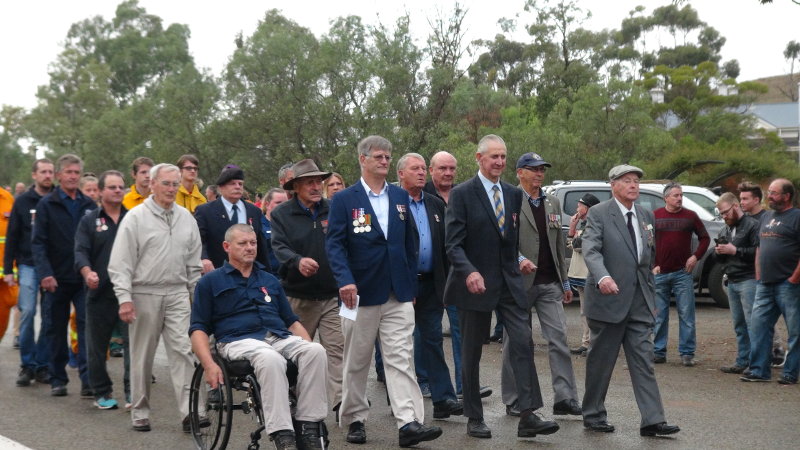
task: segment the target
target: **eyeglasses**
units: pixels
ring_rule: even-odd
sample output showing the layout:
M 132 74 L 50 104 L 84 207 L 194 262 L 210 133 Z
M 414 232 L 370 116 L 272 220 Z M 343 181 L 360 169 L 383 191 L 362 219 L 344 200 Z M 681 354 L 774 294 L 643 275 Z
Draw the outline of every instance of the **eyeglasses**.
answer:
M 535 172 L 539 172 L 543 173 L 546 172 L 547 167 L 543 165 L 541 166 L 534 166 L 536 167 L 530 166 L 525 166 L 524 168 L 530 171 Z
M 191 171 L 196 172 L 200 169 L 199 168 L 198 166 L 183 166 L 182 169 L 183 170 Z
M 172 182 L 164 180 L 160 181 L 160 184 L 165 187 L 170 187 L 177 188 L 180 186 L 180 182 Z
M 785 193 L 774 191 L 769 191 L 768 189 L 767 194 L 770 195 L 782 195 Z
M 734 206 L 732 206 L 730 207 L 724 211 L 720 210 L 719 212 L 720 216 L 725 216 L 729 213 L 734 209 Z
M 379 161 L 383 161 L 390 162 L 392 161 L 392 157 L 389 155 L 367 155 L 367 156 Z

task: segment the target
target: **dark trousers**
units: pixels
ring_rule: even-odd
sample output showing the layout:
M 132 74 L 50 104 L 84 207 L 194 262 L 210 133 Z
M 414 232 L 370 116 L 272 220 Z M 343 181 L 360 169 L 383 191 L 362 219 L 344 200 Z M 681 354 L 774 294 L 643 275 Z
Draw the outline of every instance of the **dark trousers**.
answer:
M 43 318 L 47 332 L 47 338 L 50 348 L 50 355 L 49 366 L 52 386 L 67 385 L 69 379 L 65 369 L 69 359 L 69 346 L 68 333 L 70 313 L 70 304 L 74 305 L 76 314 L 79 352 L 77 356 L 79 376 L 83 387 L 88 387 L 88 379 L 86 355 L 86 342 L 84 334 L 85 326 L 85 290 L 82 283 L 69 283 L 59 282 L 58 287 L 54 293 L 46 292 L 43 301 Z
M 111 283 L 95 291 L 88 291 L 86 301 L 86 337 L 89 383 L 94 393 L 96 398 L 109 397 L 113 390 L 113 384 L 106 369 L 107 353 L 111 337 L 115 329 L 119 326 L 123 342 L 124 382 L 125 393 L 129 395 L 130 389 L 129 375 L 130 361 L 128 338 L 128 328 L 126 323 L 121 321 L 118 314 L 119 306 Z
M 415 358 L 420 360 L 430 387 L 432 401 L 436 402 L 451 399 L 455 401 L 456 397 L 443 352 L 442 321 L 444 308 L 443 304 L 436 294 L 434 280 L 420 280 L 415 310 L 416 333 L 419 337 L 419 345 L 415 339 Z
M 517 304 L 508 289 L 505 287 L 495 310 L 505 329 L 505 339 L 509 340 L 510 361 L 513 361 L 512 368 L 515 377 L 516 387 L 519 396 L 517 405 L 521 410 L 542 408 L 543 404 L 538 378 L 533 359 L 533 344 L 528 312 Z M 464 415 L 469 418 L 483 418 L 483 411 L 480 394 L 479 366 L 484 341 L 489 331 L 491 323 L 491 311 L 476 311 L 458 308 L 462 338 L 462 372 Z

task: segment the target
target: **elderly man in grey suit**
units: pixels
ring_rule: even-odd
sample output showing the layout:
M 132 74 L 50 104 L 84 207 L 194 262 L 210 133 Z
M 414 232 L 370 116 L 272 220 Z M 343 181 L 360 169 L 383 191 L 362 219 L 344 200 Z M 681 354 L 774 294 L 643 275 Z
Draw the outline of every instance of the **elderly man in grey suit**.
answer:
M 561 206 L 557 198 L 546 196 L 542 188 L 546 170 L 552 165 L 535 153 L 524 153 L 517 162 L 516 170 L 523 196 L 519 233 L 519 261 L 528 300 L 528 313 L 535 307 L 543 335 L 548 344 L 548 353 L 554 396 L 553 415 L 581 415 L 571 357 L 567 344 L 566 317 L 563 304 L 572 302 L 572 293 L 567 276 L 567 266 L 565 260 L 566 239 L 561 227 Z M 504 345 L 502 376 L 502 397 L 508 415 L 515 416 L 520 414 L 516 404 L 517 399 L 511 357 L 506 339 Z
M 635 397 L 641 414 L 640 436 L 670 435 L 680 431 L 679 427 L 667 424 L 659 391 L 654 373 L 652 331 L 654 323 L 655 291 L 652 269 L 655 259 L 654 217 L 652 212 L 634 204 L 639 196 L 639 180 L 644 175 L 641 169 L 627 164 L 611 168 L 609 175 L 613 198 L 589 209 L 587 226 L 583 235 L 583 251 L 589 274 L 586 281 L 584 310 L 591 333 L 591 347 L 587 357 L 585 392 L 583 403 L 584 428 L 598 432 L 614 432 L 614 426 L 608 423 L 604 402 L 620 347 L 624 348 Z

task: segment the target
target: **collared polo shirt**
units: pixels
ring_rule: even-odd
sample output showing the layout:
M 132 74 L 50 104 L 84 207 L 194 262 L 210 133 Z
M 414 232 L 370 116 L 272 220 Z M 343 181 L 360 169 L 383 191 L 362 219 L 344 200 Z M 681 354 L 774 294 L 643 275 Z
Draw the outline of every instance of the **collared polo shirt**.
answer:
M 249 277 L 244 277 L 227 260 L 222 267 L 210 272 L 201 278 L 196 288 L 189 331 L 201 330 L 210 335 L 214 335 L 218 342 L 226 343 L 244 339 L 254 339 L 263 340 L 269 332 L 281 338 L 289 337 L 292 333 L 287 328 L 300 319 L 294 313 L 277 278 L 263 270 L 263 266 L 256 262 Z

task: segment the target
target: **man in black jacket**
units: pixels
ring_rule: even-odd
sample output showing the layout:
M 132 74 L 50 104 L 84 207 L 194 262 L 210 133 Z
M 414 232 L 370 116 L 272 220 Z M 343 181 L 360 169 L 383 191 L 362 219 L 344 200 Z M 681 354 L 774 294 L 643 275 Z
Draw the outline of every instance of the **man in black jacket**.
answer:
M 733 365 L 719 368 L 723 373 L 741 374 L 749 367 L 751 345 L 749 337 L 750 319 L 754 301 L 757 282 L 755 278 L 755 254 L 759 244 L 759 222 L 751 216 L 745 215 L 735 195 L 725 192 L 717 201 L 717 207 L 726 225 L 720 232 L 716 242 L 715 252 L 724 265 L 724 270 L 727 277 L 727 288 L 730 308 L 737 344 L 737 358 Z
M 3 264 L 4 270 L 4 280 L 9 286 L 19 282 L 18 306 L 20 313 L 20 348 L 21 368 L 16 384 L 21 387 L 29 385 L 34 378 L 38 383 L 49 383 L 48 366 L 49 354 L 46 336 L 47 328 L 41 325 L 38 339 L 35 338 L 34 320 L 36 313 L 40 279 L 37 274 L 31 250 L 31 237 L 36 207 L 43 196 L 51 192 L 53 188 L 54 164 L 48 159 L 39 159 L 33 163 L 32 176 L 34 183 L 30 189 L 16 198 L 10 216 Z M 13 264 L 16 263 L 18 272 L 16 281 L 13 271 Z
M 198 206 L 195 213 L 202 242 L 202 256 L 203 274 L 222 266 L 227 258 L 222 245 L 225 233 L 231 225 L 238 223 L 252 226 L 257 235 L 258 245 L 256 261 L 268 267 L 267 250 L 261 230 L 261 212 L 256 206 L 242 199 L 244 188 L 244 171 L 235 165 L 228 165 L 221 172 L 216 182 L 220 195 L 218 200 Z
M 53 192 L 43 197 L 37 206 L 32 241 L 32 253 L 41 286 L 45 291 L 43 302 L 43 321 L 47 330 L 50 353 L 49 362 L 51 390 L 53 396 L 67 396 L 66 386 L 69 380 L 65 368 L 68 361 L 68 342 L 66 337 L 70 313 L 70 302 L 75 308 L 77 320 L 78 344 L 78 369 L 82 385 L 81 396 L 92 397 L 89 386 L 86 359 L 86 345 L 84 336 L 85 318 L 85 292 L 83 283 L 74 268 L 74 239 L 77 226 L 82 216 L 97 208 L 96 204 L 80 192 L 78 186 L 84 164 L 77 155 L 65 154 L 58 159 L 56 164 L 58 185 Z
M 443 296 L 447 273 L 447 259 L 444 248 L 445 219 L 445 203 L 434 195 L 422 193 L 426 177 L 426 166 L 424 158 L 416 153 L 408 153 L 399 159 L 397 165 L 398 178 L 402 188 L 409 193 L 409 208 L 418 241 L 418 291 L 414 307 L 416 328 L 415 345 L 415 360 L 420 362 L 427 376 L 434 408 L 434 418 L 440 419 L 463 414 L 463 404 L 457 400 L 443 352 L 442 321 L 444 307 Z
M 342 394 L 342 362 L 344 342 L 339 314 L 338 295 L 338 286 L 331 271 L 325 249 L 325 237 L 327 232 L 329 205 L 328 200 L 322 197 L 322 181 L 330 176 L 330 172 L 321 172 L 312 159 L 305 159 L 290 167 L 295 177 L 284 183 L 283 189 L 294 191 L 294 196 L 271 211 L 272 250 L 281 265 L 279 272 L 291 307 L 312 340 L 319 329 L 321 343 L 327 352 L 328 366 L 328 393 L 329 403 L 338 412 Z
M 127 324 L 118 317 L 119 304 L 108 274 L 108 264 L 119 223 L 128 211 L 122 205 L 125 186 L 123 176 L 119 171 L 111 170 L 101 174 L 98 183 L 101 201 L 101 207 L 83 217 L 79 223 L 75 238 L 75 270 L 81 274 L 88 289 L 86 300 L 86 340 L 89 382 L 95 398 L 95 406 L 99 409 L 117 409 L 117 401 L 111 396 L 113 384 L 106 369 L 106 356 L 110 339 L 115 327 L 119 326 L 123 340 L 124 362 L 124 385 L 126 397 L 126 403 L 130 403 L 128 332 Z

